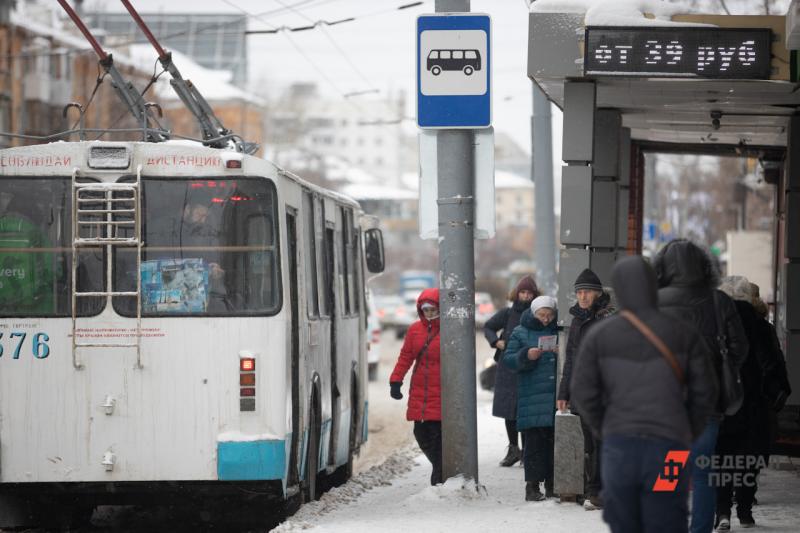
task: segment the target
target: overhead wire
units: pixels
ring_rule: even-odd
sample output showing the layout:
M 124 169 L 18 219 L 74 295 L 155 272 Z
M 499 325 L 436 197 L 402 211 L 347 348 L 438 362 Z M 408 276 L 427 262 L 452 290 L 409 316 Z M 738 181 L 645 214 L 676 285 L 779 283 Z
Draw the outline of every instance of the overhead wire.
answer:
M 362 115 L 366 114 L 363 108 L 348 98 L 349 95 L 373 92 L 379 92 L 374 85 L 353 62 L 347 54 L 330 34 L 326 32 L 324 27 L 396 11 L 403 10 L 424 5 L 427 0 L 406 3 L 391 9 L 378 11 L 367 14 L 347 18 L 335 21 L 319 20 L 315 21 L 303 13 L 296 13 L 312 24 L 298 27 L 277 27 L 270 23 L 262 20 L 260 16 L 250 13 L 230 0 L 222 0 L 227 4 L 248 16 L 266 23 L 271 29 L 248 31 L 247 34 L 258 34 L 263 33 L 276 34 L 280 33 L 285 36 L 291 45 L 334 90 L 352 107 Z M 309 30 L 319 28 L 323 34 L 358 76 L 371 89 L 367 91 L 357 91 L 353 93 L 345 93 L 324 71 L 290 36 L 288 32 L 293 32 Z M 399 123 L 405 118 L 397 119 L 360 122 L 366 125 L 375 125 L 386 126 Z M 274 0 L 279 4 L 290 9 L 282 0 Z
M 319 28 L 321 32 L 345 61 L 357 76 L 372 90 L 377 90 L 373 84 L 355 64 L 350 58 L 348 54 L 344 51 L 338 43 L 327 30 L 324 25 L 320 25 Z M 283 0 L 273 0 L 280 5 L 286 7 L 298 15 L 310 22 L 314 22 L 311 18 L 284 3 Z
M 360 113 L 364 113 L 363 109 L 352 101 L 346 98 L 345 93 L 332 78 L 330 78 L 318 64 L 307 54 L 302 49 L 287 32 L 280 32 L 287 40 L 294 49 L 306 60 L 322 79 L 326 81 L 348 104 L 356 109 Z M 239 10 L 248 15 L 252 15 L 242 8 L 230 0 L 223 0 L 223 2 Z M 272 26 L 271 22 L 266 24 Z M 257 15 L 253 17 L 259 18 Z

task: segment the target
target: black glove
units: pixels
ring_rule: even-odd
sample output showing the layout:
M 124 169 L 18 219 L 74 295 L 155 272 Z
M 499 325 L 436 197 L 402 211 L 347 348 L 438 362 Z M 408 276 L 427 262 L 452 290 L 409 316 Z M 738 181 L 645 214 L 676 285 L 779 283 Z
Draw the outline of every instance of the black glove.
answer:
M 401 390 L 402 382 L 390 382 L 390 393 L 391 397 L 397 400 L 401 400 L 403 397 Z

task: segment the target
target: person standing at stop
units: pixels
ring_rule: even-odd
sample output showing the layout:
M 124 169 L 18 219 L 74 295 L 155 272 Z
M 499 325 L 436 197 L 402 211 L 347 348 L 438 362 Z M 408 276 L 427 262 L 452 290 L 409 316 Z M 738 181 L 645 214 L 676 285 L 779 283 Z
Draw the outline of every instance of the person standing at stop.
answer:
M 528 309 L 532 300 L 539 295 L 538 288 L 532 276 L 528 275 L 519 280 L 514 290 L 509 294 L 510 306 L 499 311 L 488 320 L 483 328 L 484 336 L 491 346 L 496 349 L 494 359 L 497 363 L 492 409 L 493 416 L 505 419 L 505 425 L 509 441 L 507 454 L 500 462 L 500 466 L 509 467 L 513 465 L 521 459 L 522 453 L 518 443 L 517 414 L 517 374 L 505 366 L 502 362 L 502 357 L 508 341 L 513 331 L 519 323 L 522 313 Z
M 694 243 L 685 239 L 675 239 L 660 250 L 653 261 L 659 287 L 658 296 L 659 310 L 697 329 L 712 352 L 716 381 L 723 393 L 724 382 L 723 365 L 728 364 L 738 372 L 747 356 L 749 348 L 745 332 L 733 301 L 727 295 L 716 289 L 719 284 L 719 272 L 710 255 Z M 710 414 L 704 431 L 693 443 L 689 461 L 692 467 L 692 511 L 690 533 L 709 533 L 713 530 L 716 505 L 716 488 L 712 485 L 711 468 L 694 460 L 700 456 L 711 457 L 715 452 L 721 420 L 727 408 L 724 400 L 725 394 L 720 394 L 714 412 Z
M 419 446 L 432 465 L 431 485 L 443 483 L 442 461 L 441 403 L 439 291 L 436 287 L 422 291 L 416 302 L 417 311 L 420 319 L 412 324 L 407 331 L 398 360 L 390 377 L 390 393 L 392 398 L 400 401 L 403 397 L 401 389 L 406 372 L 414 365 L 409 391 L 408 407 L 406 416 L 407 420 L 414 422 L 414 436 Z
M 503 357 L 503 363 L 518 373 L 517 410 L 517 425 L 524 437 L 523 461 L 525 470 L 525 501 L 540 501 L 553 496 L 553 467 L 555 400 L 555 386 L 557 363 L 557 307 L 556 300 L 549 296 L 540 296 L 532 301 L 530 308 L 523 313 L 519 325 L 513 330 Z M 541 493 L 540 484 L 544 480 L 545 492 Z
M 605 291 L 599 278 L 593 271 L 587 268 L 576 279 L 574 286 L 577 303 L 568 310 L 573 317 L 570 324 L 565 356 L 564 366 L 556 403 L 559 411 L 564 412 L 570 407 L 570 383 L 573 365 L 582 339 L 598 321 L 611 315 L 616 311 L 609 293 Z M 596 510 L 602 508 L 602 502 L 600 498 L 601 480 L 600 442 L 594 436 L 582 417 L 581 422 L 584 439 L 585 461 L 585 484 L 583 505 L 586 510 Z
M 689 446 L 704 429 L 717 401 L 717 382 L 710 351 L 697 330 L 659 310 L 655 271 L 640 255 L 619 259 L 612 272 L 612 283 L 621 311 L 597 324 L 583 340 L 576 359 L 571 382 L 571 400 L 594 433 L 602 441 L 603 497 L 603 518 L 613 533 L 646 532 L 685 533 L 688 529 L 688 464 Z M 665 465 L 674 465 L 664 479 Z

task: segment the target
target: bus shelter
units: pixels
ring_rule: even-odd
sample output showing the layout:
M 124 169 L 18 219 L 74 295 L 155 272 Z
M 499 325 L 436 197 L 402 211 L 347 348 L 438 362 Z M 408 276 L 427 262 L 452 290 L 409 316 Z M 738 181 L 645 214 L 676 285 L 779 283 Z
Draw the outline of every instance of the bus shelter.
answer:
M 534 2 L 529 18 L 528 76 L 563 113 L 561 221 L 560 225 L 559 308 L 566 309 L 574 303 L 573 281 L 584 268 L 591 268 L 607 283 L 613 263 L 623 255 L 642 253 L 645 155 L 646 151 L 758 157 L 766 180 L 773 188 L 775 211 L 772 282 L 775 296 L 775 321 L 784 349 L 794 394 L 782 415 L 796 430 L 800 395 L 800 126 L 797 58 L 794 23 L 795 1 L 786 16 L 730 16 L 675 13 L 657 15 L 642 13 L 623 17 L 587 12 L 569 12 L 575 5 L 555 2 Z M 568 313 L 561 313 L 561 326 L 569 326 Z

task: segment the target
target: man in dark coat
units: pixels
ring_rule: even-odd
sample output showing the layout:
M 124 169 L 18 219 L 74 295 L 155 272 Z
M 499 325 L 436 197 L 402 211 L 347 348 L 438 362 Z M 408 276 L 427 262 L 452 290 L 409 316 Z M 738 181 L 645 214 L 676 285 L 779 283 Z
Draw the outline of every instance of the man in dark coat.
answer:
M 517 415 L 517 374 L 505 366 L 501 361 L 507 343 L 513 331 L 519 324 L 522 313 L 529 309 L 530 304 L 539 294 L 538 288 L 532 276 L 528 275 L 521 279 L 513 291 L 509 295 L 512 304 L 498 312 L 487 321 L 483 329 L 484 335 L 490 346 L 496 349 L 494 360 L 498 362 L 495 381 L 492 412 L 493 416 L 505 419 L 505 425 L 509 441 L 509 445 L 506 456 L 500 461 L 500 466 L 510 467 L 521 459 L 522 455 L 518 444 Z
M 601 280 L 591 269 L 585 269 L 577 278 L 574 285 L 577 303 L 568 310 L 573 317 L 569 329 L 564 366 L 557 398 L 557 408 L 563 412 L 569 408 L 571 375 L 575 357 L 580 345 L 581 340 L 593 325 L 601 319 L 613 314 L 615 310 L 609 294 L 603 290 Z M 601 444 L 593 435 L 589 428 L 581 418 L 584 439 L 585 461 L 585 493 L 584 509 L 593 510 L 603 507 L 599 496 L 601 485 L 599 452 Z
M 734 303 L 728 296 L 715 288 L 719 285 L 718 272 L 709 255 L 692 242 L 682 239 L 670 241 L 653 260 L 659 287 L 659 307 L 661 311 L 698 329 L 712 353 L 717 382 L 722 384 L 722 359 L 718 338 L 720 334 L 725 336 L 729 358 L 736 369 L 740 368 L 748 353 L 748 343 Z M 693 460 L 700 456 L 710 457 L 714 454 L 721 420 L 726 407 L 718 400 L 715 411 L 709 419 L 704 431 L 692 446 L 690 461 L 692 465 L 692 514 L 690 532 L 695 533 L 709 533 L 713 530 L 716 496 L 716 489 L 710 483 L 710 465 L 701 469 Z M 724 331 L 718 331 L 717 322 Z
M 673 368 L 664 354 L 627 319 L 619 313 L 598 323 L 582 341 L 573 371 L 571 386 L 571 400 L 593 431 L 602 438 L 602 469 L 608 473 L 603 480 L 604 519 L 613 532 L 656 531 L 679 533 L 687 531 L 687 505 L 688 475 L 684 468 L 677 469 L 678 478 L 668 480 L 667 491 L 654 490 L 663 473 L 668 452 L 686 450 L 692 441 L 704 428 L 717 400 L 717 384 L 709 350 L 696 330 L 658 310 L 656 278 L 654 271 L 641 256 L 621 258 L 612 271 L 612 282 L 620 308 L 633 314 L 662 341 L 673 355 L 677 368 Z

